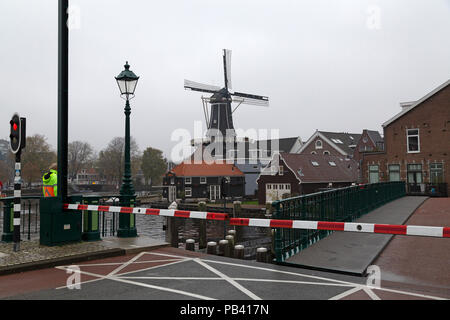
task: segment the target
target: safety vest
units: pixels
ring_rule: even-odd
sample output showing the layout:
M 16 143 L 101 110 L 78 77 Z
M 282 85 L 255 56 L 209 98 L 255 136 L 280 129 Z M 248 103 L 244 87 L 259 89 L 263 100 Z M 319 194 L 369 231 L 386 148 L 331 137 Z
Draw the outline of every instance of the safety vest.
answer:
M 51 170 L 43 176 L 43 193 L 44 197 L 53 197 L 57 196 L 57 171 L 55 170 Z

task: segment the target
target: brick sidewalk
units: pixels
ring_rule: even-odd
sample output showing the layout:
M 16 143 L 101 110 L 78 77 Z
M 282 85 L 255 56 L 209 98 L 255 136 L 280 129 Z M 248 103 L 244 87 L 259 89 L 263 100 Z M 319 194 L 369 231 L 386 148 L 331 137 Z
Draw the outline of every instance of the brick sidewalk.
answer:
M 399 287 L 422 291 L 435 294 L 444 294 L 448 295 L 450 291 L 450 239 L 442 238 L 434 238 L 414 236 L 395 236 L 373 264 L 380 266 L 381 272 L 381 286 L 395 288 Z M 405 224 L 409 225 L 438 226 L 450 226 L 450 198 L 428 198 L 416 211 Z

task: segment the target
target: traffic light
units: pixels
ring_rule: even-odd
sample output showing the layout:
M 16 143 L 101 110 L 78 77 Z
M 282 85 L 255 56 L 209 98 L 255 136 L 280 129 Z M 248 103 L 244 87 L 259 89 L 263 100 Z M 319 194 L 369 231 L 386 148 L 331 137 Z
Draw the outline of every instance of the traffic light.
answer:
M 10 121 L 10 145 L 11 151 L 15 154 L 25 147 L 26 135 L 25 130 L 26 132 L 26 119 L 24 118 L 20 118 L 18 114 L 16 112 L 16 115 L 15 113 Z

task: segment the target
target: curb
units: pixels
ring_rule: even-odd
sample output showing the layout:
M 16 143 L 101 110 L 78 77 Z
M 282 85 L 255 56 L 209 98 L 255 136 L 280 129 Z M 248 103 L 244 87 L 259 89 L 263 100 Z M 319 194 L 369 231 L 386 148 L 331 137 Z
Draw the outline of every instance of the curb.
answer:
M 70 264 L 77 262 L 87 261 L 91 260 L 100 259 L 119 256 L 126 255 L 126 249 L 114 248 L 110 249 L 88 253 L 79 254 L 75 255 L 44 260 L 14 265 L 4 267 L 0 267 L 0 275 L 6 275 L 15 273 L 19 273 L 28 271 L 32 271 L 47 268 L 51 268 L 59 265 Z

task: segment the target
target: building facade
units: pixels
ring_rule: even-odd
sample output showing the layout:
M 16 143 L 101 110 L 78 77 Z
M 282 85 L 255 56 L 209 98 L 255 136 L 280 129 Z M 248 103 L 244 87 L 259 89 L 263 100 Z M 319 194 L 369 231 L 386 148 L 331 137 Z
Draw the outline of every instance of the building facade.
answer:
M 450 80 L 449 80 L 417 101 L 401 104 L 401 111 L 383 124 L 385 151 L 379 152 L 364 153 L 362 157 L 362 171 L 364 182 L 370 183 L 382 181 L 406 181 L 410 192 L 424 193 L 443 192 L 442 188 L 446 188 L 444 194 L 450 194 L 449 184 L 450 178 Z
M 333 188 L 339 188 L 348 186 L 356 182 L 358 173 L 358 165 L 354 160 L 341 156 L 336 156 L 324 154 L 303 154 L 281 153 L 274 156 L 271 162 L 261 174 L 258 179 L 258 200 L 260 205 L 287 197 L 295 196 L 317 192 Z
M 245 196 L 245 176 L 243 172 L 233 164 L 221 163 L 214 163 L 208 164 L 204 162 L 199 164 L 191 163 L 181 163 L 168 172 L 163 179 L 163 197 L 170 202 L 176 201 L 177 199 L 208 200 L 215 201 L 223 198 L 223 192 L 228 197 L 240 198 Z M 228 182 L 225 186 L 222 182 L 224 177 Z M 227 187 L 227 191 L 222 189 Z

